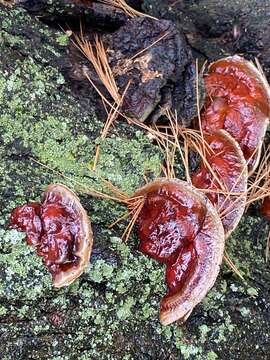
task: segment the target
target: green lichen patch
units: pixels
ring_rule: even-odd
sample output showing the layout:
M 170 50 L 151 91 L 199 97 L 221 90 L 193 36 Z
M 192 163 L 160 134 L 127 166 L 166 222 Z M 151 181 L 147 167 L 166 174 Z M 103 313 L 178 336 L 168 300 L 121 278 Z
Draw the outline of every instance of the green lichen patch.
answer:
M 62 63 L 61 58 L 65 55 L 64 40 L 64 35 L 59 31 L 52 31 L 47 27 L 41 24 L 41 23 L 30 18 L 24 10 L 20 9 L 9 9 L 0 4 L 0 33 L 1 57 L 4 58 L 8 55 L 9 50 L 6 49 L 10 47 L 13 49 L 13 58 L 19 57 L 30 56 L 40 63 L 45 64 L 51 62 L 54 64 Z M 11 62 L 13 59 L 11 56 L 10 58 Z M 23 36 L 24 33 L 27 36 Z
M 29 247 L 24 240 L 24 235 L 14 230 L 6 231 L 0 229 L 1 248 L 0 255 L 0 298 L 5 298 L 7 302 L 11 302 L 20 299 L 20 301 L 35 301 L 51 288 L 51 278 L 45 269 L 40 258 L 37 257 L 33 248 Z

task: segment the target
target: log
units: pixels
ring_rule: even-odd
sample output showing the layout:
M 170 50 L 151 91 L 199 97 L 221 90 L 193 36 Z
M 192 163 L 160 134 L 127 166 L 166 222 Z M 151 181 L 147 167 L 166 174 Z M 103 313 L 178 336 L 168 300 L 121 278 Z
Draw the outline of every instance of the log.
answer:
M 91 87 L 80 89 L 69 76 L 70 64 L 67 54 L 69 39 L 66 34 L 47 25 L 20 8 L 8 8 L 0 4 L 0 188 L 0 360 L 51 359 L 245 359 L 247 353 L 255 359 L 268 359 L 270 347 L 268 334 L 270 330 L 269 313 L 270 272 L 264 261 L 264 252 L 267 228 L 263 220 L 251 214 L 245 216 L 237 230 L 228 242 L 228 254 L 245 275 L 247 285 L 234 276 L 230 269 L 224 266 L 218 281 L 203 303 L 197 307 L 185 326 L 178 324 L 162 328 L 158 319 L 160 298 L 165 294 L 163 266 L 137 252 L 137 239 L 134 234 L 127 244 L 120 239 L 127 223 L 121 223 L 113 229 L 106 227 L 126 212 L 124 207 L 111 201 L 100 200 L 87 195 L 84 187 L 107 191 L 101 178 L 106 178 L 124 191 L 130 193 L 143 184 L 145 176 L 150 180 L 160 175 L 160 166 L 163 156 L 142 131 L 121 121 L 116 122 L 104 141 L 99 136 L 104 123 L 104 114 Z M 52 287 L 51 278 L 34 250 L 25 243 L 23 234 L 8 228 L 9 213 L 15 206 L 29 200 L 38 200 L 45 187 L 51 182 L 62 182 L 77 192 L 93 223 L 94 237 L 94 248 L 88 270 L 70 287 L 57 290 Z M 100 156 L 96 172 L 92 170 L 96 144 L 100 144 Z

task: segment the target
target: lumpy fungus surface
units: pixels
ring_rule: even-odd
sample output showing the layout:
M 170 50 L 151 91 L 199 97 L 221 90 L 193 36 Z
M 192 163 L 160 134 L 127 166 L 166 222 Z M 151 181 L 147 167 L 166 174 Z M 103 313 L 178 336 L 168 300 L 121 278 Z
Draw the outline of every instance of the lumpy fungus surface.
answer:
M 213 284 L 219 271 L 224 245 L 224 231 L 218 214 L 206 198 L 186 183 L 179 180 L 159 179 L 136 191 L 135 196 L 144 196 L 144 204 L 137 220 L 140 251 L 160 262 L 166 264 L 166 280 L 168 292 L 161 302 L 161 320 L 163 324 L 168 324 L 178 319 L 185 320 L 191 312 L 195 305 L 199 303 Z
M 40 216 L 41 205 L 36 202 L 30 202 L 23 205 L 16 207 L 12 212 L 10 220 L 11 226 L 13 228 L 26 233 L 26 239 L 28 244 L 35 246 L 39 244 L 40 240 L 42 226 Z
M 268 122 L 270 109 L 269 104 L 269 86 L 263 76 L 252 63 L 238 56 L 234 56 L 219 60 L 209 66 L 209 71 L 205 76 L 205 82 L 207 97 L 204 111 L 201 116 L 203 131 L 212 132 L 219 129 L 223 129 L 229 132 L 239 144 L 244 154 L 245 159 L 249 161 L 249 169 L 252 170 L 256 167 L 258 160 L 261 146 Z
M 176 191 L 176 187 L 166 188 L 162 187 L 148 194 L 145 200 L 143 208 L 138 219 L 139 229 L 138 233 L 140 241 L 139 250 L 144 253 L 161 262 L 168 264 L 173 263 L 179 252 L 179 250 L 189 246 L 200 229 L 204 219 L 205 211 L 204 207 L 194 199 L 190 199 L 183 191 Z
M 235 140 L 224 130 L 220 130 L 210 134 L 204 134 L 204 140 L 205 144 L 204 153 L 205 158 L 201 162 L 198 169 L 192 176 L 192 183 L 196 188 L 209 190 L 206 194 L 212 203 L 216 208 L 222 220 L 226 236 L 228 236 L 237 225 L 244 211 L 246 197 L 248 173 L 246 162 L 239 146 Z
M 30 202 L 23 205 L 19 206 L 13 210 L 10 221 L 11 227 L 17 229 L 26 233 L 27 244 L 36 246 L 37 254 L 43 257 L 44 263 L 52 275 L 56 287 L 68 285 L 80 275 L 89 258 L 92 244 L 92 234 L 90 222 L 76 195 L 68 189 L 62 185 L 50 185 L 45 193 L 41 204 L 34 202 Z

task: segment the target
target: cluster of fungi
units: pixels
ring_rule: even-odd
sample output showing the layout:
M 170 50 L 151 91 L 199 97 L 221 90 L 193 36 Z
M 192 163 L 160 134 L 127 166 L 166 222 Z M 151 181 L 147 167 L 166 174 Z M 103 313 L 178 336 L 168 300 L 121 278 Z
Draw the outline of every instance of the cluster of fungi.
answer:
M 191 184 L 174 179 L 159 179 L 136 191 L 135 196 L 144 195 L 144 204 L 138 218 L 139 251 L 166 265 L 166 280 L 168 292 L 161 302 L 160 309 L 160 321 L 166 325 L 180 319 L 184 322 L 192 311 L 195 305 L 199 303 L 216 280 L 223 257 L 225 240 L 236 227 L 245 211 L 249 176 L 255 171 L 259 161 L 262 145 L 269 119 L 270 109 L 270 90 L 264 77 L 252 63 L 238 56 L 234 56 L 217 61 L 209 66 L 209 70 L 205 76 L 206 95 L 205 105 L 200 115 L 201 135 L 195 146 L 202 156 L 202 160 L 190 179 Z M 265 198 L 262 205 L 262 214 L 269 217 L 269 199 Z
M 135 219 L 139 241 L 139 251 L 145 254 L 166 266 L 165 280 L 169 291 L 160 302 L 160 317 L 162 324 L 166 325 L 178 320 L 185 321 L 195 307 L 204 297 L 214 284 L 219 272 L 224 253 L 225 240 L 236 227 L 245 211 L 249 176 L 255 171 L 259 161 L 270 112 L 270 91 L 264 76 L 253 63 L 238 56 L 233 56 L 213 62 L 204 76 L 206 95 L 205 102 L 197 121 L 195 148 L 202 156 L 201 162 L 188 181 L 184 181 L 168 177 L 158 178 L 139 189 L 128 199 L 130 213 Z M 63 185 L 57 184 L 48 186 L 41 203 L 30 202 L 14 209 L 11 215 L 11 227 L 25 232 L 27 243 L 35 247 L 51 274 L 56 287 L 66 286 L 73 282 L 83 271 L 89 261 L 93 239 L 90 221 L 77 196 Z M 270 218 L 270 203 L 267 198 L 263 201 L 262 213 Z M 137 199 L 141 199 L 139 206 Z

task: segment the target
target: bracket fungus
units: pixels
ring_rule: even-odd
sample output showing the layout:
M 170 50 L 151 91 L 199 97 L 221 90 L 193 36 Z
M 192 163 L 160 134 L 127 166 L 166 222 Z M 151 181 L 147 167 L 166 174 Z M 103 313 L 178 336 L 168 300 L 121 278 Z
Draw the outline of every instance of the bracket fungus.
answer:
M 204 76 L 207 97 L 204 111 L 201 116 L 202 124 L 202 129 L 207 132 L 212 132 L 219 129 L 223 129 L 229 132 L 239 144 L 248 163 L 250 173 L 254 171 L 258 164 L 261 152 L 261 148 L 269 120 L 270 110 L 270 91 L 268 83 L 263 75 L 251 61 L 248 61 L 239 56 L 231 56 L 217 61 L 209 65 L 208 73 Z
M 12 211 L 10 222 L 12 228 L 25 232 L 27 243 L 36 247 L 37 254 L 43 257 L 44 263 L 52 275 L 54 286 L 58 288 L 69 285 L 82 274 L 89 261 L 92 247 L 93 239 L 91 224 L 86 212 L 82 206 L 78 197 L 69 189 L 65 186 L 60 184 L 50 184 L 45 192 L 41 204 L 34 202 L 30 202 L 23 205 L 19 206 Z
M 262 202 L 260 209 L 260 213 L 268 220 L 270 220 L 270 197 L 268 196 L 267 198 L 266 196 Z
M 219 130 L 210 134 L 204 134 L 202 141 L 203 150 L 199 149 L 200 153 L 203 157 L 198 169 L 192 174 L 192 184 L 199 189 L 210 190 L 205 192 L 207 196 L 216 208 L 221 218 L 223 224 L 226 237 L 228 237 L 238 224 L 244 212 L 245 208 L 247 193 L 247 188 L 248 172 L 247 165 L 243 153 L 238 144 L 225 130 Z
M 219 215 L 209 200 L 200 192 L 185 182 L 177 179 L 168 179 L 164 178 L 153 181 L 135 192 L 134 198 L 143 197 L 143 206 L 137 219 L 138 229 L 138 234 L 140 241 L 139 250 L 162 263 L 166 264 L 166 281 L 168 288 L 168 294 L 161 300 L 160 311 L 160 317 L 162 324 L 167 325 L 177 320 L 185 321 L 191 313 L 193 309 L 205 296 L 214 284 L 218 274 L 222 260 L 224 248 L 224 230 Z

